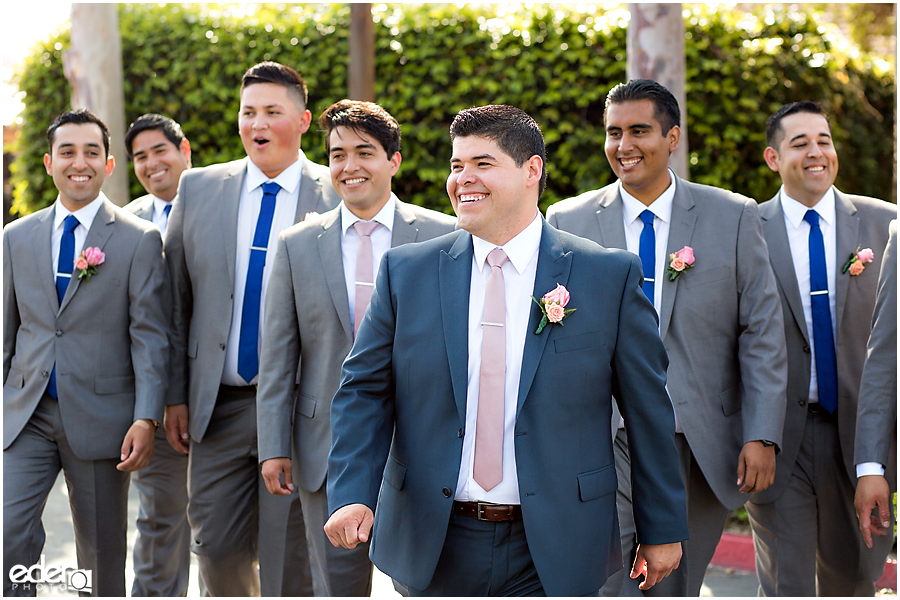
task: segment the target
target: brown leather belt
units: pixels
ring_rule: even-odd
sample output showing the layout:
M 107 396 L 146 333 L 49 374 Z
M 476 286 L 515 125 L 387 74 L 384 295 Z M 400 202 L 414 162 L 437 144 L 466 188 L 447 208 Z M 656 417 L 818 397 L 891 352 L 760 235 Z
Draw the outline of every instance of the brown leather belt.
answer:
M 480 520 L 497 522 L 498 521 L 506 521 L 519 520 L 522 518 L 521 505 L 502 505 L 478 502 L 467 502 L 453 501 L 453 512 L 465 516 L 476 518 Z

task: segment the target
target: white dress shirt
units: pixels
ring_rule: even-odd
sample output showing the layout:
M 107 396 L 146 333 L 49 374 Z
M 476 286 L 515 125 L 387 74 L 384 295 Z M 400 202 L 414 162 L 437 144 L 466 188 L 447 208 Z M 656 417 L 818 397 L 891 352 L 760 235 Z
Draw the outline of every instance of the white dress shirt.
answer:
M 165 208 L 172 204 L 157 197 L 153 196 L 153 209 L 151 221 L 159 228 L 164 240 L 167 227 L 168 217 L 165 212 Z
M 810 283 L 809 235 L 811 227 L 804 217 L 809 208 L 788 196 L 782 186 L 780 193 L 785 223 L 795 274 L 798 284 L 807 330 L 810 340 L 811 366 L 809 392 L 809 402 L 818 402 L 818 389 L 811 306 Z M 837 344 L 837 337 L 835 328 L 836 306 L 836 254 L 835 199 L 832 187 L 813 208 L 819 214 L 819 222 L 824 241 L 829 305 L 834 339 Z
M 502 247 L 509 259 L 502 265 L 506 306 L 506 360 L 502 481 L 489 491 L 485 491 L 473 478 L 474 452 L 483 336 L 481 326 L 484 309 L 485 286 L 492 270 L 486 263 L 487 256 L 496 246 L 473 235 L 474 253 L 471 274 L 468 320 L 468 367 L 466 417 L 461 462 L 455 497 L 458 501 L 481 501 L 502 504 L 520 504 L 515 453 L 515 426 L 519 383 L 526 336 L 534 332 L 528 332 L 528 322 L 532 306 L 538 254 L 542 229 L 542 220 L 539 214 L 524 230 Z
M 355 324 L 355 306 L 357 253 L 361 239 L 356 229 L 352 227 L 360 219 L 350 211 L 342 201 L 340 205 L 342 234 L 341 239 L 342 257 L 345 280 L 349 302 L 349 309 L 351 330 Z M 392 228 L 394 219 L 396 196 L 392 193 L 390 199 L 371 220 L 381 224 L 371 232 L 370 239 L 372 244 L 373 266 L 373 282 L 376 280 L 381 259 L 384 253 L 391 247 L 392 237 Z
M 645 210 L 650 210 L 654 215 L 653 225 L 655 237 L 655 246 L 654 293 L 653 304 L 658 316 L 660 312 L 663 286 L 668 282 L 666 278 L 665 270 L 668 265 L 668 257 L 667 252 L 672 210 L 676 186 L 676 177 L 670 168 L 670 186 L 648 207 L 627 192 L 619 181 L 619 190 L 623 203 L 623 217 L 627 251 L 639 256 L 640 238 L 644 225 L 640 217 L 641 213 Z M 676 433 L 682 433 L 683 429 L 676 413 L 675 415 Z M 619 428 L 624 428 L 624 419 L 620 417 Z
M 222 381 L 224 385 L 243 386 L 256 383 L 258 376 L 248 383 L 237 373 L 238 352 L 245 287 L 249 265 L 250 249 L 254 237 L 263 197 L 262 184 L 272 180 L 281 186 L 276 198 L 276 205 L 267 246 L 267 259 L 264 265 L 259 320 L 259 330 L 260 345 L 264 326 L 264 310 L 267 287 L 280 232 L 293 225 L 296 213 L 303 163 L 299 159 L 273 179 L 269 179 L 252 161 L 247 160 L 247 170 L 239 204 L 236 249 L 234 291 L 232 321 L 227 344 Z
M 97 198 L 74 212 L 69 211 L 58 198 L 54 205 L 54 219 L 51 237 L 51 244 L 52 270 L 55 282 L 57 272 L 61 239 L 64 231 L 63 223 L 66 217 L 71 214 L 78 218 L 79 224 L 73 232 L 75 239 L 73 264 L 83 249 L 88 232 L 101 206 L 101 199 L 106 199 L 105 195 L 101 192 Z M 75 278 L 75 270 L 73 265 L 72 273 Z

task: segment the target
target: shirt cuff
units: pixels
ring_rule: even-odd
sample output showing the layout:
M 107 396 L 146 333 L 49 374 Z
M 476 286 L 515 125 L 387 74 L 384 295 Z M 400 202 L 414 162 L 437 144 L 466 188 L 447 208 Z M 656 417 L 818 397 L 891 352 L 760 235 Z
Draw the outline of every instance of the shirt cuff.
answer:
M 884 476 L 885 467 L 879 463 L 875 462 L 867 462 L 865 463 L 860 463 L 856 465 L 856 471 L 857 479 L 864 476 L 875 475 Z

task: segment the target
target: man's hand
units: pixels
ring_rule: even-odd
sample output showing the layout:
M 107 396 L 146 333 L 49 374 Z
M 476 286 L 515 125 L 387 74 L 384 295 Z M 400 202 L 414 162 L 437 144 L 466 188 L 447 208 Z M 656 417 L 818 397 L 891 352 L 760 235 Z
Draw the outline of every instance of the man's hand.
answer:
M 877 475 L 868 475 L 859 477 L 855 495 L 855 508 L 863 538 L 868 548 L 873 548 L 872 535 L 885 535 L 890 525 L 890 489 L 885 477 Z M 878 506 L 878 516 L 873 515 L 872 510 Z
M 294 487 L 292 480 L 292 464 L 290 459 L 286 458 L 275 458 L 266 460 L 262 464 L 262 473 L 268 492 L 274 495 L 288 495 L 293 491 Z M 283 472 L 284 478 L 283 484 L 280 477 Z
M 737 484 L 741 492 L 750 493 L 760 492 L 768 488 L 774 481 L 776 463 L 775 446 L 764 446 L 760 440 L 746 442 L 739 456 L 737 474 Z
M 367 542 L 374 520 L 374 515 L 371 509 L 363 504 L 350 504 L 339 509 L 329 518 L 324 527 L 327 536 L 334 546 L 350 549 L 355 548 L 358 544 Z
M 184 454 L 188 454 L 189 450 L 189 413 L 187 404 L 177 404 L 165 406 L 164 425 L 167 437 L 169 443 L 175 450 Z
M 121 461 L 116 468 L 121 471 L 133 472 L 143 468 L 148 465 L 153 453 L 155 427 L 152 422 L 146 419 L 139 419 L 132 424 L 125 436 L 121 449 Z
M 639 589 L 645 591 L 651 588 L 657 583 L 669 575 L 679 566 L 682 555 L 682 546 L 680 542 L 657 545 L 638 544 L 635 561 L 630 575 L 631 579 L 637 579 L 642 573 L 646 579 L 639 585 Z

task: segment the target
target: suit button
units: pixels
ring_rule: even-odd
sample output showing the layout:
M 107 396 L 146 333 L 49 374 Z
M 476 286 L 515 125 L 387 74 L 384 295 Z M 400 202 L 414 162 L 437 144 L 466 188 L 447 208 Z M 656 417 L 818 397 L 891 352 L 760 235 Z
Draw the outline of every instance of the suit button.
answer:
M 800 398 L 799 400 L 798 398 L 798 403 L 801 407 L 806 405 L 806 400 L 802 398 Z
M 810 347 L 809 345 L 805 345 L 803 349 L 804 352 L 806 353 L 810 353 Z
M 464 434 L 464 432 L 463 428 L 460 428 L 458 431 L 458 438 L 463 438 Z
M 41 372 L 41 376 L 44 377 L 49 377 L 49 372 L 45 370 L 42 370 Z
M 445 488 L 442 489 L 442 493 L 445 498 L 450 498 L 451 496 L 451 491 L 450 489 L 445 487 Z
M 62 330 L 56 330 L 55 334 L 57 338 L 58 337 L 62 337 L 63 333 Z
M 220 343 L 220 349 L 224 351 L 226 348 L 226 344 L 222 343 Z

